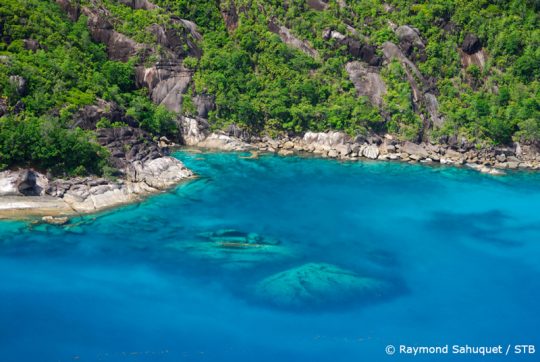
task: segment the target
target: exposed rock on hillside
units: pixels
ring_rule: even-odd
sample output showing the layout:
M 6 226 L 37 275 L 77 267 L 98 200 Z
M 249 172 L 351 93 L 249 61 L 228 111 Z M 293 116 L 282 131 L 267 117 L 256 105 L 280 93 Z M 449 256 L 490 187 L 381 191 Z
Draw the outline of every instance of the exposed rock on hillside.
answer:
M 385 58 L 389 61 L 395 59 L 399 61 L 405 71 L 407 78 L 412 90 L 412 98 L 418 109 L 425 108 L 428 113 L 429 121 L 424 125 L 426 129 L 433 125 L 440 126 L 442 123 L 442 119 L 438 110 L 438 103 L 429 83 L 424 77 L 413 62 L 405 56 L 398 46 L 390 42 L 385 42 L 382 47 Z
M 425 61 L 427 58 L 425 51 L 425 45 L 420 35 L 418 30 L 407 25 L 403 25 L 396 28 L 395 32 L 399 40 L 399 45 L 402 50 L 406 56 L 414 60 Z
M 227 1 L 220 1 L 220 11 L 224 21 L 226 27 L 229 32 L 234 32 L 238 26 L 238 14 L 235 2 L 234 0 Z
M 147 87 L 153 102 L 164 106 L 171 111 L 180 113 L 182 109 L 182 98 L 188 87 L 191 81 L 192 75 L 192 71 L 185 69 L 182 65 L 175 63 L 158 63 L 150 68 L 137 67 L 136 74 L 136 83 L 138 87 Z
M 284 26 L 281 26 L 272 21 L 269 24 L 269 30 L 279 35 L 282 41 L 287 44 L 303 52 L 316 60 L 320 58 L 318 51 L 311 46 L 308 41 L 303 41 L 294 36 L 290 30 Z
M 363 43 L 357 39 L 343 34 L 337 31 L 329 29 L 326 29 L 322 35 L 323 39 L 326 40 L 334 39 L 337 46 L 345 46 L 349 54 L 353 57 L 361 60 L 373 66 L 377 66 L 381 64 L 382 59 L 376 55 L 376 48 L 372 45 L 364 43 L 368 39 L 363 37 Z M 353 27 L 351 31 L 355 31 Z
M 480 40 L 476 35 L 469 33 L 465 35 L 465 37 L 463 42 L 461 48 L 464 52 L 470 55 L 471 55 L 477 52 L 482 48 L 482 44 Z
M 96 8 L 82 7 L 82 13 L 88 17 L 88 25 L 93 41 L 104 43 L 106 45 L 109 58 L 113 60 L 126 61 L 131 57 L 135 56 L 141 50 L 145 49 L 145 46 L 136 42 L 123 34 L 115 31 L 113 26 L 109 20 L 110 16 L 106 11 L 100 8 Z
M 317 0 L 308 0 L 307 3 L 307 5 L 311 8 L 315 10 L 322 11 L 327 9 L 328 7 L 327 1 Z
M 386 92 L 386 86 L 379 73 L 377 68 L 373 67 L 368 67 L 357 61 L 346 63 L 346 70 L 352 83 L 353 83 L 357 92 L 358 96 L 367 96 L 373 105 L 380 107 L 383 101 L 383 97 Z
M 132 7 L 133 9 L 137 9 L 150 10 L 157 8 L 157 6 L 149 1 L 147 0 L 119 0 L 119 2 L 125 5 Z
M 112 123 L 117 122 L 121 122 L 132 127 L 136 127 L 137 123 L 133 118 L 126 116 L 124 111 L 120 109 L 118 105 L 114 102 L 99 99 L 96 104 L 85 106 L 76 112 L 73 117 L 73 128 L 77 127 L 88 130 L 95 130 L 98 122 L 102 119 L 106 119 Z

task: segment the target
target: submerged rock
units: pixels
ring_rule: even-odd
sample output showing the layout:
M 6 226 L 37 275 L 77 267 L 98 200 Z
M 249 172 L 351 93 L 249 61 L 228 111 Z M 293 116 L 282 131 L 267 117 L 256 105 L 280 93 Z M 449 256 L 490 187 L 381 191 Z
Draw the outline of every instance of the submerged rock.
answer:
M 179 241 L 165 245 L 168 250 L 178 250 L 189 254 L 194 257 L 218 263 L 223 267 L 231 269 L 240 269 L 251 268 L 264 263 L 280 261 L 295 255 L 290 249 L 280 245 L 280 241 L 276 239 L 254 233 L 248 233 L 232 229 L 221 229 L 221 230 L 199 233 L 198 235 L 199 239 Z
M 279 240 L 263 236 L 256 233 L 248 233 L 232 229 L 222 229 L 217 231 L 200 233 L 199 236 L 220 244 L 221 246 L 228 247 L 245 247 L 261 245 L 279 245 Z
M 309 263 L 273 275 L 259 282 L 255 287 L 255 296 L 261 301 L 269 303 L 279 307 L 290 308 L 331 306 L 336 303 L 365 302 L 371 299 L 378 297 L 383 293 L 387 286 L 385 282 L 369 277 L 362 276 L 354 272 L 326 263 Z

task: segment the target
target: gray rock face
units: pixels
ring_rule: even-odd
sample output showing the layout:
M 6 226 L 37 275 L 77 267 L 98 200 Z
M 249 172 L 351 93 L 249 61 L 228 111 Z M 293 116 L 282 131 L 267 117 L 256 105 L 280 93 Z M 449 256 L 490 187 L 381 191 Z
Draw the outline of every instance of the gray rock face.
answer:
M 480 40 L 476 35 L 469 33 L 465 35 L 465 37 L 463 42 L 461 46 L 461 49 L 466 53 L 470 55 L 475 53 L 479 51 L 482 47 L 482 44 Z
M 193 97 L 193 102 L 197 109 L 198 116 L 207 119 L 208 117 L 209 112 L 214 110 L 216 106 L 214 96 L 205 94 L 197 94 L 197 95 Z
M 303 41 L 294 36 L 289 29 L 284 26 L 280 26 L 272 22 L 269 25 L 269 30 L 277 34 L 278 34 L 283 42 L 303 52 L 309 56 L 315 59 L 319 59 L 320 57 L 318 51 L 311 46 L 307 41 Z
M 468 54 L 465 52 L 460 50 L 459 52 L 461 60 L 462 66 L 465 69 L 472 65 L 476 65 L 477 66 L 481 69 L 483 69 L 485 65 L 488 58 L 488 57 L 484 49 L 480 49 L 480 50 L 472 54 Z
M 370 159 L 377 159 L 380 153 L 379 148 L 376 146 L 378 145 L 368 145 L 367 147 L 363 148 L 362 153 L 363 156 Z
M 93 40 L 102 43 L 106 45 L 109 58 L 113 60 L 122 61 L 127 61 L 131 57 L 135 55 L 140 51 L 145 48 L 145 46 L 136 42 L 130 38 L 114 30 L 113 26 L 107 19 L 111 17 L 105 10 L 101 9 L 84 7 L 81 12 L 88 17 L 88 27 Z
M 314 308 L 350 302 L 364 303 L 377 298 L 383 294 L 387 284 L 377 279 L 362 276 L 354 272 L 326 263 L 310 263 L 272 275 L 255 285 L 255 296 L 262 302 L 285 308 Z
M 234 137 L 229 136 L 225 134 L 217 133 L 211 133 L 208 137 L 198 143 L 197 142 L 197 146 L 205 148 L 213 149 L 217 149 L 227 151 L 247 151 L 255 149 L 254 146 Z
M 410 155 L 417 155 L 423 158 L 427 158 L 429 156 L 428 152 L 425 148 L 420 145 L 410 142 L 405 142 L 405 143 L 401 145 L 401 151 L 408 153 Z
M 438 111 L 438 103 L 435 95 L 431 91 L 429 83 L 421 73 L 414 63 L 406 57 L 400 49 L 394 44 L 390 42 L 385 42 L 383 45 L 383 51 L 385 58 L 389 61 L 395 59 L 399 61 L 404 69 L 409 83 L 411 87 L 413 100 L 418 106 L 423 105 L 428 113 L 429 119 L 429 123 L 424 125 L 428 127 L 434 125 L 439 126 L 444 122 Z
M 136 83 L 139 87 L 143 86 L 148 88 L 150 93 L 151 98 L 154 103 L 165 106 L 168 110 L 179 113 L 182 111 L 182 99 L 183 95 L 187 90 L 192 78 L 192 71 L 185 69 L 182 65 L 172 64 L 158 64 L 149 68 L 138 67 L 136 71 Z
M 346 63 L 346 70 L 349 75 L 349 78 L 355 87 L 358 96 L 367 96 L 373 105 L 380 107 L 383 102 L 383 97 L 386 93 L 386 86 L 376 68 L 368 67 L 357 61 Z
M 332 132 L 306 132 L 302 140 L 307 144 L 312 146 L 325 148 L 328 150 L 344 143 L 348 138 L 346 134 L 342 132 L 330 131 Z
M 404 41 L 410 43 L 415 46 L 420 48 L 424 48 L 425 46 L 417 30 L 407 25 L 403 25 L 398 27 L 395 32 L 400 41 Z
M 103 117 L 113 123 L 116 122 L 122 122 L 132 127 L 136 127 L 137 123 L 133 118 L 126 116 L 124 111 L 120 109 L 118 105 L 114 102 L 98 99 L 96 104 L 85 106 L 74 114 L 72 127 L 78 127 L 83 129 L 92 130 L 96 130 L 96 125 Z
M 425 61 L 427 58 L 425 51 L 425 45 L 420 36 L 418 29 L 413 28 L 407 25 L 403 25 L 395 29 L 395 32 L 399 40 L 399 45 L 402 50 L 409 58 L 414 60 Z
M 6 114 L 7 114 L 9 110 L 9 106 L 8 102 L 6 98 L 0 98 L 0 117 L 1 117 Z
M 308 0 L 307 3 L 308 6 L 313 9 L 319 11 L 323 11 L 327 9 L 328 7 L 328 6 L 327 2 L 320 0 Z
M 333 39 L 335 42 L 336 47 L 346 47 L 347 51 L 351 56 L 360 60 L 372 66 L 377 66 L 381 64 L 382 59 L 376 55 L 376 47 L 367 43 L 368 39 L 359 35 L 355 28 L 349 27 L 349 31 L 353 34 L 355 34 L 355 37 L 348 36 L 334 30 L 328 29 L 324 30 L 322 34 L 323 39 L 327 41 Z M 355 38 L 359 37 L 363 40 L 361 41 Z
M 234 32 L 238 26 L 238 14 L 235 2 L 234 0 L 225 1 L 221 0 L 220 3 L 220 11 L 226 26 L 227 30 L 230 32 Z
M 77 2 L 73 3 L 69 0 L 56 0 L 56 3 L 59 4 L 63 11 L 67 13 L 68 17 L 71 21 L 76 21 L 79 17 L 81 13 L 80 4 Z
M 149 1 L 147 0 L 119 0 L 119 2 L 134 9 L 152 10 L 153 9 L 157 8 L 157 6 Z
M 444 121 L 439 112 L 439 104 L 437 99 L 435 95 L 431 93 L 426 93 L 424 96 L 425 103 L 427 112 L 430 116 L 431 121 L 433 125 L 437 127 L 441 127 L 443 125 Z
M 160 148 L 152 139 L 151 135 L 141 129 L 129 127 L 123 127 L 119 128 L 113 128 L 97 129 L 96 134 L 99 144 L 109 149 L 111 153 L 111 163 L 117 168 L 121 170 L 125 168 L 130 163 L 136 161 L 147 161 L 162 157 L 164 156 L 164 150 Z
M 209 124 L 205 119 L 197 118 L 181 117 L 180 122 L 182 133 L 182 137 L 184 145 L 192 146 L 196 145 L 205 140 L 209 133 Z
M 34 52 L 41 48 L 41 46 L 39 42 L 33 39 L 24 39 L 24 46 L 26 50 L 34 51 Z
M 13 75 L 9 77 L 9 83 L 14 87 L 16 91 L 19 96 L 22 96 L 26 93 L 27 89 L 27 80 L 22 77 L 18 75 Z
M 0 196 L 36 196 L 43 195 L 48 185 L 48 181 L 45 176 L 35 171 L 28 169 L 15 170 L 11 170 L 0 172 Z

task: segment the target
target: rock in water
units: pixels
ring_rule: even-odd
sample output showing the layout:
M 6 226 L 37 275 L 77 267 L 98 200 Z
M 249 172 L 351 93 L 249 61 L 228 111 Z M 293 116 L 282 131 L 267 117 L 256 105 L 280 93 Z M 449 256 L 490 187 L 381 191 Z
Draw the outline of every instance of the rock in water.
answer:
M 42 219 L 43 222 L 52 225 L 64 225 L 68 223 L 69 222 L 69 218 L 67 217 L 60 217 L 48 216 L 44 216 Z
M 386 287 L 386 283 L 376 279 L 359 275 L 352 271 L 346 270 L 330 264 L 322 263 L 310 263 L 275 274 L 259 282 L 255 287 L 255 295 L 261 301 L 285 308 L 317 307 L 330 306 L 336 303 L 365 302 L 381 295 Z

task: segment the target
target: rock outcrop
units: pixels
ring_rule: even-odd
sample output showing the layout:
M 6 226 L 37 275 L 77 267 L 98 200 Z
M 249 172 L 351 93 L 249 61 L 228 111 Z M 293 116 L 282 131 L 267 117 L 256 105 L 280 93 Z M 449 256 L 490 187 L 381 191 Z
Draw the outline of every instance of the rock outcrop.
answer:
M 96 104 L 84 106 L 75 113 L 73 117 L 72 126 L 73 128 L 77 127 L 88 130 L 95 130 L 98 122 L 102 119 L 107 119 L 110 123 L 120 122 L 132 127 L 137 127 L 138 124 L 136 120 L 126 115 L 125 113 L 115 102 L 98 99 Z
M 269 22 L 269 30 L 275 33 L 280 37 L 282 41 L 288 45 L 301 51 L 311 57 L 315 59 L 320 59 L 320 56 L 317 50 L 312 47 L 309 42 L 301 40 L 294 36 L 290 30 L 286 27 L 278 24 L 273 21 Z
M 237 10 L 236 5 L 234 0 L 227 1 L 220 1 L 220 11 L 224 21 L 227 29 L 230 33 L 234 32 L 237 28 L 239 19 Z
M 83 14 L 87 16 L 88 20 L 87 24 L 93 40 L 105 44 L 107 48 L 108 57 L 113 60 L 122 61 L 127 61 L 139 52 L 146 48 L 146 46 L 137 42 L 123 34 L 116 31 L 110 21 L 111 15 L 102 8 L 97 8 L 83 7 L 81 10 Z
M 343 34 L 335 30 L 328 29 L 324 30 L 322 36 L 324 40 L 328 40 L 333 39 L 338 47 L 344 46 L 347 50 L 348 54 L 355 58 L 360 60 L 372 66 L 379 66 L 383 60 L 380 57 L 376 55 L 376 47 L 367 43 L 368 39 L 360 36 L 354 28 L 349 27 L 349 31 L 355 35 L 355 37 Z M 357 40 L 358 36 L 363 40 Z
M 424 61 L 428 58 L 425 52 L 425 45 L 422 39 L 418 30 L 407 25 L 403 25 L 396 28 L 395 32 L 399 40 L 399 46 L 406 56 L 416 61 Z
M 307 3 L 308 6 L 313 9 L 319 11 L 323 11 L 327 9 L 328 8 L 328 4 L 326 0 L 326 2 L 321 0 L 308 0 Z
M 203 118 L 199 118 L 181 117 L 180 120 L 181 131 L 183 144 L 190 146 L 198 145 L 198 144 L 206 139 L 209 133 L 209 125 L 207 121 Z
M 346 70 L 349 76 L 349 78 L 355 87 L 358 96 L 367 96 L 373 105 L 381 108 L 383 101 L 383 97 L 386 93 L 386 86 L 379 73 L 378 69 L 374 67 L 369 67 L 357 61 L 346 63 Z
M 471 55 L 477 52 L 482 48 L 482 44 L 480 40 L 476 35 L 469 33 L 465 35 L 465 37 L 463 42 L 461 46 L 461 49 L 467 54 Z
M 157 8 L 157 5 L 154 4 L 147 0 L 119 0 L 119 2 L 134 9 L 152 10 Z
M 407 78 L 412 90 L 412 99 L 418 109 L 425 108 L 429 117 L 428 122 L 424 122 L 424 128 L 428 128 L 434 126 L 442 126 L 443 120 L 438 110 L 438 102 L 430 84 L 421 73 L 414 63 L 409 59 L 405 55 L 398 46 L 391 42 L 385 42 L 382 47 L 384 56 L 387 61 L 398 60 L 401 64 L 407 76 Z
M 188 90 L 192 77 L 192 71 L 185 68 L 179 63 L 160 62 L 151 67 L 146 68 L 142 66 L 136 68 L 136 83 L 138 87 L 144 87 L 148 88 L 152 101 L 156 104 L 165 106 L 168 110 L 179 113 L 182 111 L 182 104 L 183 94 Z

